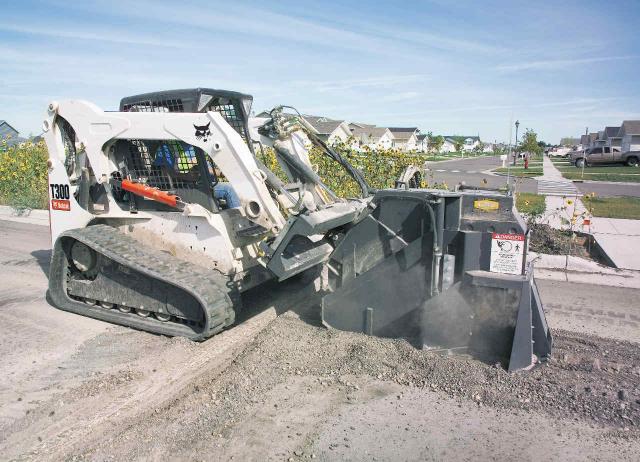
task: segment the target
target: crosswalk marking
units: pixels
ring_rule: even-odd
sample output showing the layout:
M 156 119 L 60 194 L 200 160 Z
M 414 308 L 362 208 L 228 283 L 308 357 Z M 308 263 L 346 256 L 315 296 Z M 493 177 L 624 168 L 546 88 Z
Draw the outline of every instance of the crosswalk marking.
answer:
M 557 179 L 559 180 L 537 179 L 538 187 L 538 194 L 550 196 L 582 196 L 582 195 L 571 181 Z

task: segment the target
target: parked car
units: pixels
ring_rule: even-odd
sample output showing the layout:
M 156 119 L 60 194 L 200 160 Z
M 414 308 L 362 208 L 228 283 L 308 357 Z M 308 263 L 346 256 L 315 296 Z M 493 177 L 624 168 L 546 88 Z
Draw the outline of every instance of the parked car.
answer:
M 565 153 L 563 156 L 566 159 L 568 159 L 572 161 L 573 164 L 574 162 L 575 155 L 576 156 L 584 153 L 584 149 L 578 149 L 580 150 L 575 149 L 577 150 L 571 150 Z
M 602 164 L 625 164 L 629 166 L 638 166 L 640 162 L 640 151 L 630 151 L 622 153 L 619 148 L 609 147 L 594 147 L 585 150 L 572 153 L 571 161 L 576 167 L 581 168 L 584 166 L 588 166 Z
M 550 157 L 565 157 L 571 152 L 571 148 L 562 147 L 560 148 L 551 148 L 547 151 L 547 155 Z

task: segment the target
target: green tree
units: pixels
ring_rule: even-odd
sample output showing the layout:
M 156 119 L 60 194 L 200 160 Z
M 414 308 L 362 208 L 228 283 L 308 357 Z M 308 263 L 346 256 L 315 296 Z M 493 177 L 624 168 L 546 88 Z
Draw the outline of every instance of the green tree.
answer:
M 433 148 L 434 152 L 438 153 L 441 152 L 442 147 L 444 144 L 445 140 L 443 136 L 439 135 L 433 138 Z
M 538 155 L 542 153 L 543 149 L 539 144 L 537 138 L 536 132 L 531 129 L 527 129 L 523 136 L 522 140 L 517 149 L 517 152 L 527 152 L 533 155 Z
M 444 143 L 444 137 L 440 135 L 436 136 L 433 135 L 431 131 L 427 133 L 428 145 L 428 152 L 433 154 L 434 159 L 435 161 L 436 154 L 439 153 Z
M 484 153 L 485 144 L 482 142 L 480 140 L 476 146 L 474 146 L 473 151 L 476 155 L 481 154 L 483 151 Z
M 462 157 L 464 157 L 464 149 L 463 151 L 464 145 L 464 141 L 460 139 L 456 139 L 454 142 L 454 149 L 462 154 Z

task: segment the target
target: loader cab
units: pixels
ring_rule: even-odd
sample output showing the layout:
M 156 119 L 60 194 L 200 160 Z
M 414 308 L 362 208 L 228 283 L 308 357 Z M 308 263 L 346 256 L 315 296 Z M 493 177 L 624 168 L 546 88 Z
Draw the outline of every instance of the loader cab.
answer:
M 216 196 L 214 190 L 220 179 L 216 166 L 210 158 L 201 150 L 177 140 L 120 140 L 116 146 L 116 157 L 123 161 L 132 179 L 144 182 L 150 186 L 174 193 L 186 201 L 199 204 L 210 211 L 215 212 L 230 207 L 228 200 Z M 198 113 L 211 111 L 218 112 L 241 137 L 253 153 L 253 147 L 249 135 L 247 123 L 253 100 L 253 96 L 232 91 L 203 88 L 151 92 L 123 98 L 120 103 L 120 112 L 175 112 Z M 165 206 L 138 197 L 132 199 L 138 209 L 155 209 Z M 121 199 L 129 200 L 125 192 Z
M 250 138 L 247 124 L 253 101 L 253 97 L 247 94 L 231 91 L 206 88 L 197 88 L 154 92 L 126 97 L 120 101 L 120 112 L 175 112 L 198 113 L 211 111 L 219 113 L 233 129 L 237 131 L 246 143 Z M 248 143 L 251 150 L 252 143 Z
M 199 204 L 211 212 L 216 212 L 225 207 L 214 200 L 214 188 L 218 182 L 214 169 L 210 168 L 211 161 L 205 153 L 200 149 L 176 139 L 160 140 L 120 139 L 111 147 L 114 163 L 119 166 L 119 171 L 111 173 L 115 180 L 121 180 L 126 177 L 138 182 L 175 195 L 187 202 Z M 118 202 L 128 203 L 131 210 L 150 210 L 173 211 L 169 206 L 114 188 L 114 196 Z

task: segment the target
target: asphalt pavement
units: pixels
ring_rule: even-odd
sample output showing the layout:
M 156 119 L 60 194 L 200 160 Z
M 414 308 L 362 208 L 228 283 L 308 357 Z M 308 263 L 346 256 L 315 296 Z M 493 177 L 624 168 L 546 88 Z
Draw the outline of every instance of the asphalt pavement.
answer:
M 445 182 L 451 187 L 463 182 L 468 186 L 496 188 L 504 187 L 507 182 L 507 177 L 488 173 L 488 171 L 501 166 L 502 162 L 498 156 L 458 159 L 449 161 L 433 162 L 427 161 L 428 166 L 434 178 L 430 182 Z M 594 192 L 597 196 L 629 196 L 640 197 L 640 183 L 636 184 L 604 182 L 573 183 L 581 194 Z M 511 181 L 518 181 L 518 191 L 532 193 L 538 193 L 539 182 L 533 178 L 512 179 Z

